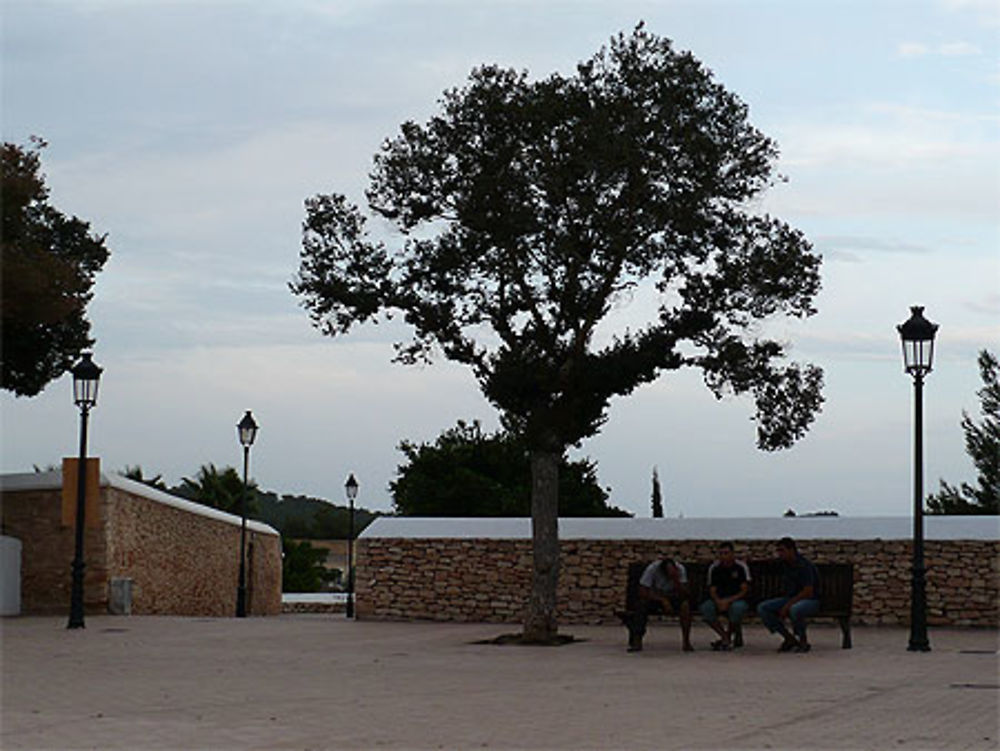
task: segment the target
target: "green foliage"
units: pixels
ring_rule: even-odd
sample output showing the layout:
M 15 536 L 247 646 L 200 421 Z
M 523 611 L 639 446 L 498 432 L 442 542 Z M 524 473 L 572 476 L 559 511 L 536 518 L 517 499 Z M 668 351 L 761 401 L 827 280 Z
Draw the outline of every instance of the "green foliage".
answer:
M 349 506 L 336 506 L 324 500 L 305 496 L 283 495 L 279 497 L 276 493 L 265 491 L 257 494 L 258 507 L 255 518 L 278 529 L 284 537 L 307 539 L 347 539 L 349 535 Z M 363 508 L 355 507 L 354 536 L 358 536 L 379 514 Z
M 299 272 L 290 285 L 317 328 L 327 335 L 344 335 L 355 325 L 398 314 L 413 328 L 413 339 L 396 343 L 398 362 L 426 362 L 434 351 L 469 367 L 508 431 L 523 438 L 532 455 L 533 588 L 524 628 L 526 640 L 546 641 L 554 635 L 558 560 L 558 463 L 566 448 L 599 431 L 612 399 L 681 367 L 698 367 L 714 395 L 752 394 L 756 400 L 757 446 L 767 451 L 788 447 L 805 434 L 821 407 L 822 370 L 812 365 L 784 364 L 784 345 L 759 338 L 761 322 L 776 316 L 809 317 L 820 286 L 820 259 L 801 232 L 756 210 L 758 196 L 775 182 L 776 145 L 749 123 L 747 105 L 723 88 L 696 59 L 638 25 L 631 35 L 620 34 L 567 78 L 558 74 L 533 82 L 525 74 L 488 65 L 473 70 L 465 86 L 444 93 L 439 112 L 423 125 L 407 121 L 377 154 L 366 197 L 370 213 L 398 230 L 390 245 L 369 236 L 366 215 L 339 193 L 307 198 Z M 659 294 L 657 312 L 635 328 L 613 330 L 611 318 L 640 286 Z
M 50 382 L 71 368 L 83 350 L 94 344 L 85 314 L 96 276 L 109 256 L 104 237 L 92 234 L 88 223 L 76 217 L 67 217 L 48 203 L 49 192 L 40 169 L 40 154 L 46 142 L 33 136 L 31 146 L 23 147 L 4 142 L 0 154 L 2 164 L 0 250 L 2 317 L 2 372 L 0 387 L 19 396 L 35 396 Z
M 283 550 L 282 573 L 282 591 L 292 593 L 319 592 L 326 577 L 326 570 L 323 564 L 327 556 L 327 550 L 316 548 L 306 541 L 298 542 L 283 538 L 282 545 Z
M 1000 515 L 1000 381 L 997 376 L 1000 372 L 997 356 L 984 349 L 979 353 L 978 362 L 983 387 L 977 393 L 981 403 L 981 423 L 975 422 L 969 414 L 963 411 L 962 427 L 965 433 L 966 450 L 978 471 L 978 482 L 975 486 L 964 482 L 957 488 L 941 479 L 939 493 L 928 496 L 927 505 L 929 513 L 951 515 Z
M 389 484 L 397 514 L 409 516 L 529 516 L 531 508 L 531 479 L 528 448 L 525 441 L 507 432 L 484 434 L 478 421 L 468 424 L 460 420 L 456 426 L 445 431 L 432 443 L 415 444 L 404 440 L 398 447 L 407 460 L 397 468 L 397 479 Z M 607 505 L 608 494 L 599 486 L 594 463 L 589 460 L 569 461 L 563 458 L 559 472 L 559 515 L 564 517 L 631 516 L 627 512 Z
M 168 489 L 162 478 L 162 475 L 158 474 L 151 478 L 144 477 L 143 471 L 140 465 L 131 466 L 127 464 L 120 474 L 124 477 L 141 483 L 158 490 L 168 492 Z
M 697 60 L 639 27 L 579 65 L 576 74 L 529 81 L 526 74 L 486 65 L 473 71 L 465 87 L 445 92 L 440 113 L 423 125 L 406 122 L 376 157 L 367 197 L 371 213 L 396 225 L 402 240 L 392 248 L 368 238 L 365 215 L 339 194 L 307 199 L 300 270 L 291 287 L 323 333 L 336 335 L 384 313 L 401 312 L 414 331 L 413 340 L 396 345 L 400 362 L 427 360 L 433 350 L 470 367 L 507 428 L 525 436 L 531 448 L 557 451 L 595 433 L 605 419 L 609 400 L 657 378 L 661 372 L 688 366 L 700 368 L 715 395 L 753 393 L 757 404 L 758 445 L 767 451 L 789 446 L 806 432 L 821 404 L 822 372 L 814 366 L 783 365 L 784 345 L 758 338 L 760 321 L 776 315 L 809 316 L 819 285 L 820 260 L 800 231 L 746 207 L 774 181 L 775 144 L 748 123 L 748 106 L 723 88 Z M 661 293 L 658 314 L 638 329 L 595 336 L 610 313 L 647 279 Z
M 664 515 L 661 490 L 657 469 L 654 466 L 652 480 L 652 488 L 651 505 L 653 518 L 662 518 Z
M 241 503 L 245 491 L 242 476 L 232 467 L 225 467 L 220 471 L 213 463 L 201 466 L 194 479 L 182 478 L 181 485 L 171 489 L 174 494 L 235 515 L 241 515 L 242 508 Z M 247 497 L 246 512 L 248 517 L 255 517 L 257 510 L 257 490 L 255 481 L 249 480 L 246 492 Z

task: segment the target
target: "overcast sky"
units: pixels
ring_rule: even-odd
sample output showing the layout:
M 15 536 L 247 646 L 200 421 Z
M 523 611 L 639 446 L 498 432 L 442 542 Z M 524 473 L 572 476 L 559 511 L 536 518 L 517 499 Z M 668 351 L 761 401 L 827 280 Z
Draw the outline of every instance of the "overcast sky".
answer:
M 609 422 L 579 453 L 594 458 L 614 505 L 649 516 L 652 468 L 658 466 L 668 516 L 767 516 L 831 508 L 847 515 L 909 515 L 912 504 L 912 380 L 903 373 L 896 327 L 918 303 L 939 326 L 937 360 L 925 388 L 926 487 L 975 478 L 959 425 L 962 409 L 978 411 L 976 352 L 1000 347 L 1000 147 L 1000 14 L 996 0 L 812 1 L 795 0 L 408 2 L 69 0 L 5 0 L 2 10 L 2 139 L 23 144 L 35 133 L 51 143 L 42 156 L 54 204 L 107 234 L 111 253 L 91 305 L 95 361 L 106 369 L 91 423 L 91 448 L 108 472 L 137 464 L 173 484 L 205 464 L 242 466 L 235 424 L 251 408 L 261 427 L 251 458 L 251 473 L 263 488 L 343 500 L 343 482 L 352 471 L 361 484 L 358 504 L 388 511 L 400 440 L 429 441 L 460 419 L 498 422 L 468 371 L 443 361 L 419 369 L 393 364 L 391 342 L 407 331 L 385 326 L 330 340 L 314 330 L 286 286 L 297 269 L 304 198 L 320 192 L 342 191 L 360 202 L 373 153 L 406 119 L 426 120 L 444 90 L 462 84 L 472 67 L 489 62 L 543 76 L 573 67 L 639 21 L 691 52 L 749 105 L 753 123 L 778 142 L 786 183 L 769 193 L 761 206 L 804 231 L 824 257 L 819 314 L 805 322 L 775 322 L 767 331 L 793 342 L 792 357 L 826 369 L 826 405 L 811 433 L 791 450 L 772 454 L 757 452 L 750 400 L 714 400 L 695 373 L 671 373 L 612 405 Z M 31 400 L 2 394 L 2 470 L 23 471 L 76 454 L 78 419 L 68 374 Z

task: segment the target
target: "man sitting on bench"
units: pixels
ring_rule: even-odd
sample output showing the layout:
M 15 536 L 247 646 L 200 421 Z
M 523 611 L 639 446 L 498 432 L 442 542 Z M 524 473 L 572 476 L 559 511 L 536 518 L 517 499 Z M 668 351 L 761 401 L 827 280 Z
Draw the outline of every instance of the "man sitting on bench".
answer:
M 690 641 L 690 632 L 692 620 L 686 570 L 683 565 L 669 558 L 655 561 L 646 568 L 639 580 L 639 598 L 637 610 L 632 623 L 629 628 L 629 652 L 642 651 L 642 640 L 645 633 L 650 609 L 656 603 L 662 604 L 665 613 L 676 613 L 679 617 L 682 634 L 682 647 L 684 651 L 694 651 Z
M 742 647 L 743 643 L 741 626 L 743 617 L 748 608 L 747 597 L 750 579 L 750 569 L 744 561 L 736 559 L 733 543 L 727 541 L 720 543 L 718 550 L 719 558 L 710 565 L 707 575 L 710 596 L 701 604 L 700 608 L 704 621 L 721 637 L 712 643 L 712 649 L 718 651 L 729 651 L 733 646 Z M 725 616 L 729 627 L 723 626 L 720 622 L 720 615 Z

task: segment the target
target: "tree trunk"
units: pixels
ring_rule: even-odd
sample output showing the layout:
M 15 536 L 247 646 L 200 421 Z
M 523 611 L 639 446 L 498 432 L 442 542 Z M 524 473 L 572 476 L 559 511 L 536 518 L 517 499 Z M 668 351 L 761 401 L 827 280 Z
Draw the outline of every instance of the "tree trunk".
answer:
M 522 641 L 538 643 L 550 642 L 556 638 L 558 630 L 556 606 L 556 596 L 559 572 L 558 507 L 558 480 L 560 451 L 532 449 L 531 453 L 532 503 L 533 579 L 529 607 L 524 626 Z

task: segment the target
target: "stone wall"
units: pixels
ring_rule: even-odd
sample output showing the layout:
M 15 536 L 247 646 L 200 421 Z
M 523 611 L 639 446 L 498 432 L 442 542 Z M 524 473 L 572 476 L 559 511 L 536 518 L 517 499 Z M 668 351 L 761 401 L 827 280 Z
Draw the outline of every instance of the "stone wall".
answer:
M 359 543 L 356 583 L 356 612 L 361 619 L 423 619 L 513 623 L 522 621 L 531 582 L 531 542 L 525 539 L 362 538 Z M 683 561 L 711 561 L 718 542 L 713 540 L 569 540 L 561 541 L 561 570 L 558 601 L 560 623 L 604 624 L 617 622 L 613 611 L 622 607 L 628 563 L 669 554 Z M 1000 542 L 993 540 L 927 540 L 926 545 L 928 621 L 932 625 L 1000 627 Z M 911 542 L 902 540 L 799 540 L 799 551 L 816 562 L 853 562 L 855 566 L 854 623 L 903 625 L 909 621 Z M 738 556 L 748 559 L 773 558 L 773 540 L 735 540 Z
M 15 492 L 4 491 L 2 495 L 2 525 L 4 533 L 22 542 L 21 571 L 21 612 L 25 614 L 51 614 L 68 613 L 71 593 L 71 563 L 74 557 L 75 537 L 73 526 L 63 526 L 61 519 L 61 493 L 60 489 L 45 488 Z M 108 600 L 106 554 L 103 538 L 103 503 L 99 506 L 100 522 L 94 527 L 88 520 L 84 536 L 84 604 L 86 612 L 105 612 Z
M 102 495 L 107 509 L 107 570 L 109 578 L 122 577 L 133 579 L 132 613 L 216 616 L 234 615 L 238 579 L 240 528 L 237 524 L 197 515 L 115 488 L 107 488 Z M 247 533 L 247 612 L 253 615 L 281 613 L 281 540 L 275 535 L 262 534 L 250 528 Z
M 240 525 L 236 517 L 178 499 L 121 478 L 113 478 L 101 485 L 96 524 L 85 529 L 85 611 L 92 613 L 108 612 L 110 580 L 125 577 L 133 581 L 131 613 L 214 616 L 234 616 L 238 577 Z M 71 568 L 75 544 L 73 526 L 61 524 L 61 491 L 57 472 L 46 487 L 21 488 L 5 479 L 2 496 L 3 533 L 22 541 L 21 610 L 24 614 L 67 614 L 70 600 Z M 256 522 L 248 524 L 248 613 L 256 615 L 281 613 L 281 541 L 276 531 Z M 45 485 L 29 477 L 28 484 Z

